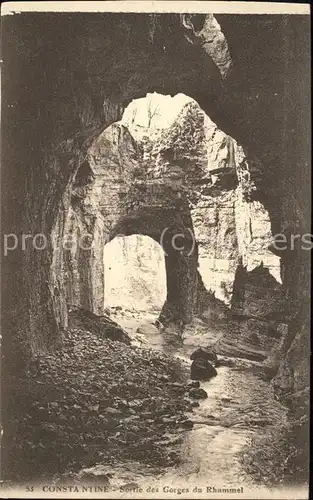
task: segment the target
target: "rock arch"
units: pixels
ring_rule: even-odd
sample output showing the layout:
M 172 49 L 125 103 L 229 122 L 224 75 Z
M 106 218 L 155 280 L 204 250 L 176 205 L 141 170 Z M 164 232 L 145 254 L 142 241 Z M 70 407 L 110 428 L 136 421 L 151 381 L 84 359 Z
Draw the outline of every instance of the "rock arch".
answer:
M 46 250 L 39 252 L 18 248 L 7 256 L 3 270 L 3 326 L 8 332 L 4 337 L 4 358 L 9 361 L 3 371 L 14 374 L 23 370 L 31 354 L 53 348 L 60 337 L 60 326 L 66 325 L 62 284 L 50 277 L 50 268 L 57 277 L 72 263 L 70 254 L 60 258 L 61 251 L 53 252 L 54 241 L 64 235 L 65 221 L 57 219 L 60 212 L 66 213 L 70 208 L 69 188 L 76 171 L 84 164 L 89 147 L 102 131 L 121 118 L 123 110 L 131 100 L 155 91 L 173 95 L 181 91 L 194 98 L 220 127 L 243 144 L 247 152 L 257 154 L 262 160 L 260 169 L 255 169 L 260 182 L 257 198 L 265 200 L 276 230 L 290 222 L 292 231 L 309 232 L 310 202 L 308 175 L 309 127 L 307 74 L 309 70 L 308 20 L 303 16 L 276 16 L 264 19 L 248 16 L 223 15 L 216 17 L 222 29 L 214 40 L 224 40 L 217 47 L 217 58 L 205 51 L 211 45 L 195 42 L 203 36 L 203 27 L 211 24 L 212 18 L 199 20 L 181 20 L 179 15 L 161 15 L 151 23 L 151 15 L 100 15 L 95 23 L 92 15 L 85 14 L 75 18 L 71 14 L 58 15 L 22 14 L 17 16 L 7 16 L 3 23 L 3 58 L 6 62 L 3 77 L 3 122 L 8 124 L 2 143 L 3 176 L 2 183 L 4 209 L 2 227 L 5 234 L 46 234 L 48 241 Z M 290 324 L 290 345 L 299 331 L 305 340 L 307 333 L 303 326 L 308 320 L 309 302 L 308 253 L 297 247 L 291 256 L 282 256 L 285 297 L 291 313 L 285 318 Z M 235 68 L 223 82 L 219 64 L 228 53 L 226 39 L 235 58 Z M 297 355 L 291 354 L 292 362 L 297 370 Z M 286 29 L 290 35 L 290 47 L 286 41 Z M 52 57 L 46 58 L 47 46 Z M 79 290 L 73 286 L 73 297 Z M 243 179 L 248 173 L 242 168 Z M 99 239 L 101 232 L 99 227 L 96 232 Z M 298 301 L 306 305 L 299 309 Z M 308 371 L 305 360 L 303 371 Z M 79 271 L 73 267 L 73 276 Z M 265 43 L 270 40 L 272 49 Z M 91 251 L 88 260 L 94 259 Z
M 191 323 L 195 314 L 207 313 L 220 316 L 227 316 L 227 308 L 219 298 L 230 304 L 238 265 L 242 263 L 250 270 L 262 263 L 279 280 L 279 258 L 267 250 L 271 239 L 270 217 L 263 205 L 252 198 L 258 187 L 243 150 L 235 140 L 220 130 L 193 99 L 181 94 L 171 97 L 155 93 L 133 102 L 125 111 L 122 120 L 113 124 L 96 137 L 88 149 L 85 161 L 78 170 L 66 195 L 70 202 L 64 219 L 63 207 L 55 228 L 63 224 L 62 234 L 66 240 L 69 235 L 73 244 L 70 249 L 53 251 L 55 258 L 50 271 L 54 289 L 59 287 L 67 293 L 54 294 L 54 301 L 61 303 L 55 309 L 63 312 L 59 319 L 61 328 L 66 326 L 67 304 L 88 308 L 97 314 L 102 314 L 104 282 L 103 261 L 103 245 L 117 235 L 146 234 L 162 245 L 165 253 L 168 294 L 160 318 L 165 324 L 171 322 L 183 325 Z M 174 109 L 173 115 L 162 129 L 162 109 Z M 159 111 L 151 114 L 151 106 Z M 58 244 L 58 235 L 53 240 Z

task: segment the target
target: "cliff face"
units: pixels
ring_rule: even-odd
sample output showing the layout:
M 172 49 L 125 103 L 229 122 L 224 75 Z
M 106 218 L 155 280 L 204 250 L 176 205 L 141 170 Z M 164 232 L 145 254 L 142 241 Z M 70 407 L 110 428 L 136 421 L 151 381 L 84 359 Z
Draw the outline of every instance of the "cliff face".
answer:
M 231 302 L 240 314 L 253 314 L 265 309 L 269 300 L 268 283 L 272 282 L 279 295 L 277 260 L 265 251 L 265 242 L 272 232 L 309 233 L 309 168 L 308 21 L 300 16 L 216 16 L 201 17 L 132 15 L 58 15 L 24 14 L 6 18 L 3 24 L 3 119 L 4 127 L 3 150 L 3 232 L 9 234 L 44 234 L 48 240 L 45 250 L 37 251 L 31 243 L 23 250 L 19 240 L 17 250 L 7 253 L 3 274 L 5 330 L 10 324 L 10 333 L 4 340 L 5 370 L 14 374 L 23 369 L 22 360 L 32 353 L 51 349 L 58 343 L 60 328 L 66 326 L 66 300 L 100 311 L 103 303 L 103 282 L 101 270 L 94 262 L 102 262 L 102 238 L 116 234 L 104 224 L 111 219 L 116 232 L 139 231 L 158 240 L 164 221 L 176 231 L 181 230 L 190 245 L 190 227 L 198 239 L 199 268 L 204 282 L 210 279 L 218 296 Z M 154 91 L 172 95 L 184 93 L 200 104 L 193 121 L 211 119 L 219 127 L 213 142 L 213 130 L 201 123 L 188 157 L 183 153 L 175 127 L 152 145 L 157 160 L 153 163 L 152 177 L 159 173 L 166 182 L 163 203 L 175 192 L 172 203 L 183 208 L 174 217 L 172 205 L 159 216 L 151 206 L 146 217 L 138 217 L 134 206 L 139 198 L 140 181 L 135 188 L 132 180 L 142 165 L 133 135 L 123 124 L 110 125 L 120 120 L 124 109 L 130 101 Z M 285 393 L 308 386 L 308 359 L 298 347 L 307 336 L 306 324 L 309 294 L 308 252 L 303 251 L 298 240 L 294 250 L 281 253 L 282 289 L 286 308 L 279 307 L 279 321 L 289 326 L 279 357 L 284 359 L 280 366 L 276 383 Z M 186 322 L 205 295 L 195 257 L 185 255 L 177 256 L 169 252 L 167 269 L 170 286 L 167 300 L 174 315 L 184 308 Z M 97 244 L 93 248 L 66 251 L 55 251 L 60 236 L 87 230 Z M 105 185 L 108 207 L 113 203 L 114 209 L 95 215 L 94 194 L 95 185 L 101 193 Z M 109 189 L 98 169 L 105 162 L 111 177 L 122 184 L 117 193 L 127 193 L 124 197 Z M 227 261 L 229 268 L 216 272 L 216 263 L 220 268 L 223 260 Z M 88 211 L 82 213 L 81 190 L 85 205 L 89 197 Z M 167 143 L 177 156 L 168 158 Z M 259 267 L 263 279 L 253 276 Z M 120 174 L 124 162 L 129 167 Z M 210 221 L 204 228 L 203 219 Z
M 168 206 L 177 196 L 181 203 L 186 200 L 195 240 L 197 243 L 200 274 L 206 286 L 219 298 L 229 304 L 231 300 L 235 275 L 239 261 L 249 271 L 263 264 L 280 283 L 280 259 L 267 249 L 272 239 L 270 216 L 262 203 L 254 200 L 258 195 L 258 188 L 256 180 L 258 172 L 252 159 L 249 165 L 242 147 L 233 138 L 226 135 L 203 111 L 196 102 L 186 96 L 178 95 L 171 99 L 167 97 L 152 94 L 145 99 L 133 102 L 125 112 L 123 119 L 143 149 L 143 158 L 146 168 L 142 175 L 155 185 L 168 185 L 168 200 L 162 200 Z M 162 113 L 168 106 L 176 116 L 172 117 L 172 122 L 162 126 Z
M 260 202 L 253 200 L 259 192 L 243 150 L 234 139 L 222 132 L 193 99 L 181 94 L 172 98 L 155 93 L 131 103 L 125 111 L 121 121 L 110 126 L 96 138 L 88 150 L 85 163 L 80 167 L 66 196 L 71 202 L 65 217 L 63 208 L 59 214 L 54 231 L 63 224 L 63 237 L 65 244 L 72 243 L 68 248 L 59 248 L 60 240 L 57 233 L 54 238 L 54 260 L 51 274 L 55 289 L 61 292 L 55 295 L 56 309 L 66 312 L 65 303 L 79 305 L 101 315 L 104 306 L 105 262 L 103 267 L 103 246 L 117 234 L 146 234 L 155 239 L 164 250 L 167 273 L 168 298 L 162 313 L 163 321 L 191 323 L 195 313 L 213 314 L 214 296 L 229 306 L 233 299 L 233 307 L 239 315 L 263 317 L 270 311 L 261 305 L 271 300 L 274 312 L 280 293 L 280 259 L 267 249 L 271 240 L 271 230 L 268 212 Z M 254 280 L 250 276 L 253 270 L 260 267 L 260 275 L 274 276 L 264 286 L 258 277 Z M 247 275 L 245 279 L 238 279 L 238 266 L 243 266 Z M 227 308 L 220 307 L 220 314 L 227 315 Z M 233 297 L 234 287 L 237 295 Z M 171 108 L 171 117 L 167 112 Z
M 67 304 L 78 305 L 91 310 L 97 314 L 103 314 L 104 294 L 103 250 L 105 243 L 109 241 L 110 229 L 125 211 L 125 202 L 124 198 L 129 189 L 133 171 L 138 167 L 136 144 L 126 128 L 118 124 L 106 129 L 94 142 L 92 146 L 88 151 L 88 160 L 84 161 L 76 172 L 65 193 L 52 231 L 53 245 L 53 259 L 51 268 L 50 277 L 53 289 L 58 292 L 54 293 L 56 308 L 60 312 L 59 319 L 60 327 L 67 327 Z

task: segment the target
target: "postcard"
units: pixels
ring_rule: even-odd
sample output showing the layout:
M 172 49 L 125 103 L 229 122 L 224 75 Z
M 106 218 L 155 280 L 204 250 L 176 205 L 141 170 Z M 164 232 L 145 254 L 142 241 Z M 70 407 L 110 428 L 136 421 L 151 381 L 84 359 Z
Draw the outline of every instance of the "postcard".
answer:
M 7 2 L 2 5 L 1 94 L 2 167 L 1 172 L 2 241 L 1 484 L 1 498 L 268 499 L 307 499 L 309 466 L 310 275 L 311 225 L 310 4 L 291 3 L 186 1 L 117 1 L 93 2 Z

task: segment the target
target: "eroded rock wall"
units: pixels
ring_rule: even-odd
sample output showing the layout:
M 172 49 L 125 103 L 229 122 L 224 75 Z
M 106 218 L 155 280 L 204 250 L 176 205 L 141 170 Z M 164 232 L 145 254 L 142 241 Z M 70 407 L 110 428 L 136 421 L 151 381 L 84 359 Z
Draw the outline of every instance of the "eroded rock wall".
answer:
M 154 91 L 173 95 L 182 92 L 193 97 L 220 128 L 243 145 L 249 160 L 249 171 L 251 175 L 251 155 L 260 157 L 258 197 L 270 214 L 273 231 L 279 231 L 291 224 L 291 231 L 309 232 L 310 207 L 309 152 L 309 24 L 306 16 L 218 16 L 217 39 L 217 52 L 208 54 L 208 44 L 196 44 L 197 37 L 204 41 L 205 33 L 212 20 L 201 17 L 198 27 L 195 17 L 183 22 L 175 15 L 159 15 L 153 23 L 150 15 L 105 15 L 95 18 L 91 15 L 22 14 L 8 17 L 3 23 L 3 121 L 5 125 L 2 146 L 3 164 L 2 186 L 4 197 L 3 232 L 15 235 L 44 233 L 47 237 L 48 245 L 45 251 L 34 252 L 31 244 L 25 251 L 19 247 L 7 256 L 3 272 L 4 304 L 4 347 L 7 369 L 15 373 L 23 369 L 22 359 L 37 351 L 52 348 L 59 337 L 59 324 L 66 324 L 64 301 L 55 300 L 64 289 L 51 279 L 50 268 L 56 266 L 55 277 L 63 270 L 63 261 L 57 264 L 52 255 L 51 234 L 64 234 L 63 221 L 56 229 L 55 220 L 63 206 L 65 213 L 70 204 L 65 195 L 75 173 L 86 159 L 86 153 L 94 138 L 112 123 L 120 119 L 121 113 L 130 100 Z M 298 248 L 281 256 L 283 287 L 289 310 L 283 319 L 288 325 L 288 337 L 282 358 L 297 340 L 308 316 L 309 279 L 307 270 L 310 263 L 307 255 Z M 308 357 L 298 360 L 297 349 L 290 351 L 289 378 L 299 362 L 303 363 L 303 373 L 308 373 Z M 236 64 L 221 88 L 222 71 L 220 61 L 228 61 L 230 51 Z M 76 284 L 68 294 L 78 301 L 79 288 Z M 225 182 L 233 182 L 232 171 Z
M 274 314 L 280 299 L 280 259 L 268 250 L 272 236 L 269 215 L 263 204 L 255 199 L 258 193 L 254 162 L 251 169 L 243 150 L 234 139 L 222 132 L 193 99 L 181 93 L 172 98 L 154 93 L 133 102 L 126 109 L 121 121 L 112 125 L 96 138 L 88 151 L 85 163 L 79 169 L 70 188 L 70 206 L 66 216 L 65 241 L 69 236 L 76 241 L 74 247 L 66 250 L 60 259 L 65 262 L 63 286 L 67 294 L 65 302 L 87 308 L 100 315 L 103 310 L 105 274 L 102 261 L 104 244 L 117 235 L 145 234 L 155 239 L 164 249 L 167 280 L 167 298 L 160 317 L 166 322 L 175 321 L 184 324 L 191 322 L 195 314 L 204 314 L 208 317 L 227 316 L 227 304 L 239 316 L 263 319 L 269 312 L 265 305 L 269 300 Z M 63 310 L 64 298 L 60 296 L 59 310 Z M 261 282 L 264 276 L 270 276 L 265 285 Z M 238 274 L 240 266 L 245 270 Z M 262 271 L 253 274 L 256 268 Z M 62 210 L 60 217 L 65 218 Z
M 270 216 L 263 204 L 255 199 L 258 193 L 256 161 L 251 160 L 251 167 L 241 146 L 233 139 L 220 130 L 214 122 L 204 113 L 196 102 L 186 96 L 178 95 L 173 98 L 153 95 L 144 100 L 134 101 L 125 112 L 123 117 L 133 135 L 143 147 L 144 174 L 152 184 L 168 188 L 168 196 L 178 204 L 177 198 L 187 201 L 192 224 L 192 228 L 198 248 L 200 273 L 207 287 L 226 303 L 230 304 L 236 270 L 239 262 L 249 271 L 262 264 L 280 284 L 280 259 L 268 250 L 272 237 Z M 165 122 L 162 129 L 162 110 L 167 106 L 173 111 L 172 123 Z M 167 203 L 165 196 L 161 203 Z

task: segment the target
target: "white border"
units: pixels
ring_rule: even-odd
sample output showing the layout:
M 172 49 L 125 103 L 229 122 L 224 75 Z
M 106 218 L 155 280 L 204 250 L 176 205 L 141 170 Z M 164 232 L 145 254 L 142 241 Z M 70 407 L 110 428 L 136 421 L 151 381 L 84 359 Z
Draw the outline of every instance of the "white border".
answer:
M 239 14 L 310 14 L 310 3 L 302 4 L 292 3 L 262 2 L 218 1 L 166 1 L 162 0 L 150 1 L 145 0 L 113 1 L 108 0 L 106 1 L 59 1 L 7 2 L 2 4 L 1 15 L 5 15 L 23 12 L 135 12 L 148 12 L 170 13 L 174 12 L 195 13 L 205 13 L 210 12 L 214 13 Z

